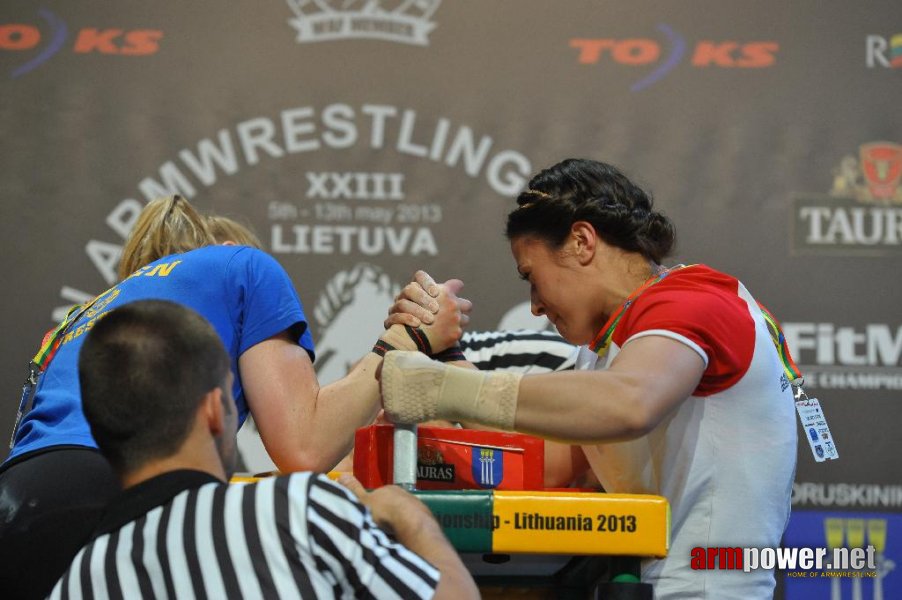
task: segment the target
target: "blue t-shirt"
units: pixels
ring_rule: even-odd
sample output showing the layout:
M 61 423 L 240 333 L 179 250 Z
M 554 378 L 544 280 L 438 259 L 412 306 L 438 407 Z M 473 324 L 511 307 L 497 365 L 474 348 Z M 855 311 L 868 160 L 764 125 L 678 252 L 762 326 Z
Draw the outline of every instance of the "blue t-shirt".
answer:
M 61 445 L 97 447 L 82 411 L 77 368 L 78 354 L 87 332 L 103 314 L 130 302 L 146 299 L 165 299 L 190 307 L 206 318 L 215 328 L 231 358 L 231 368 L 234 376 L 233 395 L 237 406 L 240 425 L 246 418 L 248 410 L 238 370 L 238 358 L 247 349 L 285 330 L 313 357 L 313 342 L 301 304 L 288 275 L 275 259 L 262 251 L 242 246 L 210 246 L 162 258 L 144 267 L 97 298 L 91 306 L 67 331 L 56 354 L 38 383 L 32 408 L 23 419 L 16 436 L 14 447 L 7 460 L 35 450 Z

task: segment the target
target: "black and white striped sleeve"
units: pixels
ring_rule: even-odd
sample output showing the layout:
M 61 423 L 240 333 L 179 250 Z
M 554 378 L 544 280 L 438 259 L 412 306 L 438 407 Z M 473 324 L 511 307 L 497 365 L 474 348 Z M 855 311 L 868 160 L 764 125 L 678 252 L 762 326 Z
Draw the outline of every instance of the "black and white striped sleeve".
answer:
M 567 342 L 558 335 L 549 331 L 518 330 L 511 331 L 465 332 L 459 343 L 466 359 L 481 370 L 503 370 L 531 374 L 574 369 L 579 348 Z
M 291 482 L 288 489 L 291 495 L 304 493 L 306 500 L 306 516 L 309 551 L 323 571 L 330 573 L 338 594 L 360 597 L 428 599 L 433 596 L 440 574 L 431 564 L 402 545 L 392 540 L 376 525 L 367 509 L 345 488 L 320 475 L 307 476 L 303 487 Z

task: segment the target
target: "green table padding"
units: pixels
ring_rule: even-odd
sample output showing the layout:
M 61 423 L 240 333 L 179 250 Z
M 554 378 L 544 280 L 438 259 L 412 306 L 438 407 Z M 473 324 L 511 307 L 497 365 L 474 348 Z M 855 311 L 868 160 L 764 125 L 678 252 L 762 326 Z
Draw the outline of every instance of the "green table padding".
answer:
M 443 528 L 445 534 L 458 552 L 492 553 L 492 532 L 497 526 L 493 512 L 493 491 L 465 490 L 463 491 L 415 491 L 414 494 L 427 505 Z

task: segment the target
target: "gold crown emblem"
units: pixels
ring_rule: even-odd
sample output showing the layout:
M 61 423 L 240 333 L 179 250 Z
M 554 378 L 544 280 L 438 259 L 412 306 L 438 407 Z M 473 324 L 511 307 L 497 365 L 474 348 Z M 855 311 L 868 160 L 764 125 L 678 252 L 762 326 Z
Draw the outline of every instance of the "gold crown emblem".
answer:
M 288 22 L 298 30 L 298 43 L 350 39 L 377 39 L 415 45 L 428 45 L 428 35 L 436 25 L 429 20 L 439 7 L 441 0 L 287 0 L 289 6 L 296 16 Z

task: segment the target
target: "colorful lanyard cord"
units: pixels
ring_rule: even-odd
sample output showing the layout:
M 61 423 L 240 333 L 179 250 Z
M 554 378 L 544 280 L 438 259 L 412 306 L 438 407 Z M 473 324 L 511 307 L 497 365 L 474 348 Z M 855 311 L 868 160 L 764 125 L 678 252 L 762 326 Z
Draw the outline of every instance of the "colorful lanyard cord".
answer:
M 663 280 L 667 275 L 677 270 L 689 267 L 694 265 L 677 265 L 651 277 L 631 294 L 617 312 L 610 317 L 590 346 L 593 351 L 601 357 L 607 352 L 618 324 L 625 312 L 644 291 Z M 792 357 L 784 335 L 779 323 L 763 304 L 758 303 L 767 325 L 789 383 L 799 391 L 804 382 L 802 374 Z
M 776 319 L 764 305 L 759 302 L 758 305 L 765 319 L 774 344 L 778 352 L 779 357 L 785 373 L 790 384 L 795 388 L 800 389 L 804 382 L 803 375 L 791 356 L 789 348 L 779 323 Z
M 8 447 L 13 448 L 18 427 L 33 395 L 40 375 L 46 370 L 59 348 L 64 337 L 78 319 L 93 306 L 95 302 L 106 294 L 101 294 L 86 304 L 73 306 L 59 325 L 44 336 L 41 346 L 29 365 L 28 374 L 23 387 L 21 398 Z
M 650 277 L 637 289 L 633 291 L 621 307 L 608 320 L 590 346 L 593 352 L 601 356 L 606 353 L 610 345 L 616 328 L 625 312 L 640 295 L 649 288 L 663 280 L 670 273 L 688 266 L 682 264 L 672 267 Z
M 66 316 L 58 326 L 47 333 L 44 337 L 41 346 L 31 362 L 31 368 L 39 373 L 44 371 L 56 353 L 65 334 L 71 326 L 87 309 L 90 305 L 75 305 L 68 312 Z

